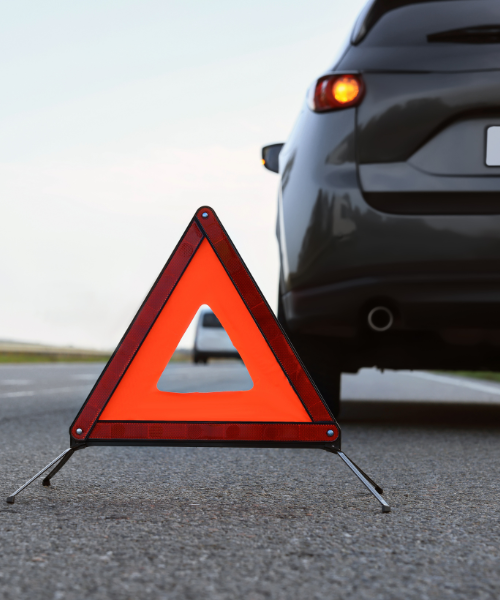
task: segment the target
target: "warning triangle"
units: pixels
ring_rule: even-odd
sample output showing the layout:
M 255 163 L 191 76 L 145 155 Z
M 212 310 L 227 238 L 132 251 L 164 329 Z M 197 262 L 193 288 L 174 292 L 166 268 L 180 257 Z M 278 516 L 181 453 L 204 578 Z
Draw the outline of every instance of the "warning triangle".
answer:
M 340 442 L 338 425 L 320 395 L 211 207 L 202 207 L 197 212 L 70 428 L 72 445 L 122 443 L 186 444 L 203 441 L 226 445 L 274 443 L 317 445 Z M 202 304 L 208 304 L 217 315 L 245 364 L 254 384 L 250 390 L 242 391 L 199 393 L 180 393 L 160 391 L 156 384 L 182 336 Z

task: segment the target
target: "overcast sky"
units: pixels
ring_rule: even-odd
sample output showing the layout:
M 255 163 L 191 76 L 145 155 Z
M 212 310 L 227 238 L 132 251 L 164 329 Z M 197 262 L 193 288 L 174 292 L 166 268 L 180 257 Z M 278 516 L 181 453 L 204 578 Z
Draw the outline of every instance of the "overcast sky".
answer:
M 260 147 L 266 144 L 286 140 L 311 81 L 330 66 L 365 0 L 255 0 L 248 2 L 229 0 L 43 0 L 3 2 L 0 35 L 2 92 L 0 106 L 0 186 L 2 214 L 0 221 L 0 338 L 107 349 L 116 345 L 198 206 L 208 204 L 215 209 L 271 305 L 276 306 L 279 261 L 275 235 L 277 176 L 260 167 Z

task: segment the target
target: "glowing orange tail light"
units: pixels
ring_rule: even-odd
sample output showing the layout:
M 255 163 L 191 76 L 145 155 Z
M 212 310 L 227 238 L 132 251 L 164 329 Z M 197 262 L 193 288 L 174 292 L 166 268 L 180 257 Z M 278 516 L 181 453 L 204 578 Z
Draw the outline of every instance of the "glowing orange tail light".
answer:
M 341 109 L 358 105 L 362 100 L 364 93 L 364 84 L 360 75 L 350 74 L 322 76 L 311 88 L 309 98 L 309 105 L 312 110 L 316 112 L 322 112 Z

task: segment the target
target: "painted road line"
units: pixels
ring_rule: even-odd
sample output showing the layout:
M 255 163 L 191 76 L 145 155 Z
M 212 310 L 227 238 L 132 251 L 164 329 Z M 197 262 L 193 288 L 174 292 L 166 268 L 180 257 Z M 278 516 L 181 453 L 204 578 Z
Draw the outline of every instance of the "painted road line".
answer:
M 28 391 L 12 392 L 0 393 L 0 399 L 4 398 L 23 397 L 27 397 L 37 395 L 46 395 L 62 393 L 67 393 L 85 391 L 89 391 L 89 386 L 74 386 L 70 387 L 66 387 L 49 389 L 44 389 L 33 391 L 32 390 Z
M 453 385 L 470 389 L 488 394 L 491 394 L 500 396 L 500 386 L 494 386 L 468 380 L 464 378 L 458 378 L 419 372 L 405 373 L 410 376 L 435 382 L 447 385 Z
M 34 391 L 20 391 L 18 392 L 17 392 L 0 393 L 0 398 L 7 398 L 24 397 L 36 395 Z

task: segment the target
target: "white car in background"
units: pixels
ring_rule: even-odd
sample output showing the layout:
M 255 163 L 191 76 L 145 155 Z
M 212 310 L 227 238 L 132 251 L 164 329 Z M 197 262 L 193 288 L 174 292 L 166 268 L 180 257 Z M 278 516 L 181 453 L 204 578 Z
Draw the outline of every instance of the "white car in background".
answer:
M 206 364 L 210 357 L 227 358 L 239 358 L 238 352 L 232 343 L 229 337 L 216 316 L 209 308 L 204 308 L 200 312 L 196 329 L 193 358 L 194 363 L 201 363 Z

